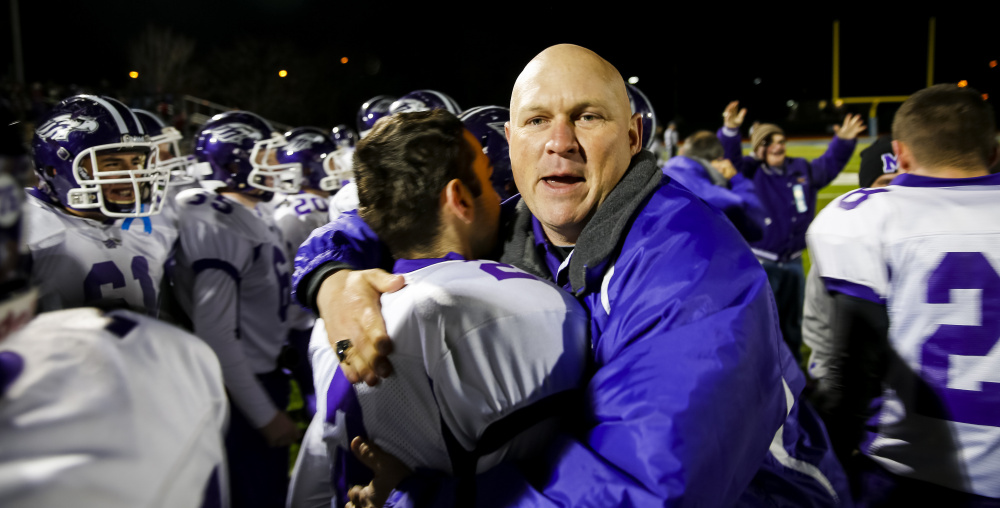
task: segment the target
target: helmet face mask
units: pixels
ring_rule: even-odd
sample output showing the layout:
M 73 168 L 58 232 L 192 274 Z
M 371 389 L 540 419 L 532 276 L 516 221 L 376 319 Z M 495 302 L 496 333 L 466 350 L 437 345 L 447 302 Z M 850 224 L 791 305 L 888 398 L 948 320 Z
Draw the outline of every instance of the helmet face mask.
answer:
M 278 162 L 278 150 L 288 145 L 286 138 L 278 132 L 271 132 L 271 137 L 255 142 L 251 151 L 250 160 L 253 168 L 248 175 L 247 182 L 250 186 L 261 190 L 293 194 L 298 193 L 301 187 L 302 179 L 302 165 L 296 162 L 282 163 Z
M 328 175 L 321 180 L 320 185 L 321 190 L 328 191 L 340 190 L 346 183 L 354 181 L 353 162 L 354 149 L 346 147 L 340 148 L 328 154 L 323 160 L 323 168 Z
M 158 149 L 157 164 L 168 172 L 171 184 L 192 184 L 198 180 L 198 175 L 193 171 L 192 166 L 196 162 L 193 155 L 181 156 L 179 142 L 182 138 L 181 134 L 175 127 L 163 127 L 160 134 L 151 136 L 150 140 Z M 165 153 L 170 157 L 164 157 Z M 166 150 L 163 149 L 166 144 Z
M 165 202 L 170 177 L 167 169 L 158 165 L 158 149 L 152 142 L 136 143 L 118 143 L 91 147 L 78 154 L 73 163 L 73 171 L 78 187 L 68 191 L 66 206 L 78 210 L 98 210 L 107 217 L 145 217 L 160 213 Z

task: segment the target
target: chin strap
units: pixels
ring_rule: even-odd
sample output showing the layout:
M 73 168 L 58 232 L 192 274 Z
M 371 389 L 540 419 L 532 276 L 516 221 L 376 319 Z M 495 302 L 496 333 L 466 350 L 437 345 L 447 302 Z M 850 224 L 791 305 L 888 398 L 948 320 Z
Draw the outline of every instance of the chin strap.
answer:
M 143 223 L 145 233 L 150 234 L 152 233 L 152 224 L 150 219 L 147 215 L 141 218 Z M 135 218 L 136 217 L 129 217 L 123 221 L 121 228 L 123 230 L 128 230 L 131 226 Z M 146 206 L 144 203 L 140 205 L 140 212 L 145 212 Z

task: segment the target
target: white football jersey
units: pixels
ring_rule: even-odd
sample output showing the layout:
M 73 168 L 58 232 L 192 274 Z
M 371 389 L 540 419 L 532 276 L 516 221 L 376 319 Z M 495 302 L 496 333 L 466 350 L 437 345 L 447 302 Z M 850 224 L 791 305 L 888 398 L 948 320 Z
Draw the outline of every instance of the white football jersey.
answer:
M 160 285 L 164 275 L 164 265 L 172 254 L 178 234 L 175 226 L 160 215 L 132 220 L 127 230 L 122 229 L 128 219 L 101 222 L 72 215 L 30 190 L 25 207 L 25 241 L 32 255 L 32 283 L 40 288 L 39 311 L 47 311 L 86 306 L 121 307 L 123 302 L 128 308 L 152 315 L 157 313 Z
M 334 351 L 314 334 L 313 366 L 317 381 L 317 399 L 326 403 L 313 422 L 302 448 L 307 452 L 297 465 L 290 496 L 292 506 L 305 506 L 335 492 L 339 454 L 351 455 L 348 443 L 361 430 L 380 447 L 413 468 L 422 467 L 452 473 L 452 464 L 444 434 L 449 431 L 465 451 L 472 451 L 489 427 L 518 410 L 580 385 L 589 349 L 588 316 L 571 295 L 514 267 L 490 261 L 448 260 L 406 273 L 406 286 L 398 292 L 382 295 L 382 313 L 395 350 L 389 357 L 395 373 L 372 388 L 363 383 L 350 386 L 339 370 Z M 537 450 L 554 429 L 552 420 L 537 424 L 475 462 L 476 471 L 483 472 L 505 459 L 522 458 Z M 316 440 L 320 434 L 327 444 L 325 457 Z
M 862 451 L 894 473 L 985 496 L 1000 498 L 1000 346 L 1000 232 L 1000 175 L 963 179 L 938 179 L 907 174 L 898 176 L 888 188 L 858 189 L 835 200 L 820 213 L 807 234 L 810 252 L 828 290 L 886 304 L 889 318 L 889 339 L 893 352 L 878 418 L 878 432 L 861 445 Z
M 122 310 L 105 313 L 89 307 L 39 314 L 30 324 L 0 342 L 0 505 L 8 508 L 73 506 L 128 507 L 200 507 L 205 494 L 228 504 L 223 438 L 229 411 L 217 357 L 202 341 L 180 329 L 146 316 Z
M 258 428 L 268 423 L 277 411 L 253 375 L 277 369 L 276 361 L 288 332 L 288 312 L 291 301 L 290 284 L 292 260 L 288 258 L 284 243 L 268 209 L 260 204 L 252 210 L 230 198 L 206 189 L 191 189 L 178 195 L 180 236 L 176 271 L 177 299 L 190 317 L 196 334 L 210 344 L 220 359 L 228 388 L 235 404 Z
M 356 182 L 350 182 L 345 185 L 330 198 L 330 205 L 329 220 L 333 221 L 341 214 L 348 211 L 355 210 L 359 207 L 359 200 Z
M 272 201 L 275 223 L 281 232 L 286 243 L 288 258 L 294 260 L 299 248 L 311 234 L 314 230 L 327 224 L 329 220 L 329 199 L 319 196 L 304 192 L 293 195 L 285 195 Z M 291 327 L 297 329 L 311 329 L 315 316 L 298 305 L 294 304 L 289 307 L 289 319 Z

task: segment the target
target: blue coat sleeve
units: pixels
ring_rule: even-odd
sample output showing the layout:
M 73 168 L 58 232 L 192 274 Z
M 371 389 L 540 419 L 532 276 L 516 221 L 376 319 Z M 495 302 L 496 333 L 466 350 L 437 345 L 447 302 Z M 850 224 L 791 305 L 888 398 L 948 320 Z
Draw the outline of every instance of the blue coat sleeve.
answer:
M 824 154 L 811 162 L 812 166 L 812 180 L 813 190 L 817 192 L 831 183 L 844 168 L 854 152 L 856 144 L 856 139 L 848 140 L 841 139 L 840 137 L 834 136 Z
M 308 295 L 307 282 L 312 274 L 323 265 L 332 262 L 342 263 L 356 269 L 365 269 L 383 267 L 391 258 L 387 250 L 372 230 L 358 215 L 356 211 L 350 211 L 342 214 L 335 220 L 320 228 L 316 229 L 300 247 L 295 257 L 295 268 L 292 279 L 292 295 L 295 300 L 308 309 L 314 306 L 315 294 Z

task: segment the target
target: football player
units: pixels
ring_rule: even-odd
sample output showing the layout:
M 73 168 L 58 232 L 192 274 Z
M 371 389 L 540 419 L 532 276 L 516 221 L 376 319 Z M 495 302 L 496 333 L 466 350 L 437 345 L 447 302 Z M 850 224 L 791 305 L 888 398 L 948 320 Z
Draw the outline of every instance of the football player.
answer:
M 169 177 L 167 169 L 159 165 L 156 147 L 134 113 L 114 98 L 79 95 L 60 101 L 35 130 L 32 143 L 38 187 L 29 190 L 26 218 L 29 227 L 26 241 L 32 256 L 32 280 L 41 290 L 39 306 L 42 311 L 84 306 L 123 307 L 154 315 L 157 311 L 160 285 L 166 263 L 177 237 L 177 231 L 169 221 L 156 217 L 166 202 Z
M 237 506 L 281 506 L 287 485 L 288 447 L 298 436 L 298 429 L 284 411 L 289 398 L 289 381 L 276 362 L 288 333 L 289 280 L 291 262 L 279 230 L 274 225 L 271 210 L 261 205 L 276 192 L 297 193 L 300 179 L 299 163 L 280 164 L 275 151 L 288 144 L 284 137 L 254 113 L 238 111 L 215 115 L 197 134 L 194 147 L 197 160 L 212 171 L 212 178 L 226 184 L 217 190 L 189 189 L 177 197 L 180 235 L 176 272 L 177 298 L 192 320 L 195 334 L 207 342 L 219 357 L 229 397 L 234 407 L 232 421 L 226 437 L 227 453 L 231 470 L 233 503 Z
M 82 506 L 120 507 L 169 506 L 196 508 L 202 506 L 228 506 L 227 479 L 222 442 L 228 411 L 219 363 L 212 351 L 196 337 L 152 318 L 123 310 L 106 312 L 90 307 L 47 312 L 32 319 L 38 292 L 29 282 L 30 275 L 19 247 L 22 223 L 23 186 L 9 171 L 18 164 L 7 157 L 0 157 L 0 430 L 0 505 L 5 507 Z
M 402 112 L 411 112 L 444 109 L 457 116 L 461 113 L 460 107 L 451 97 L 441 92 L 430 90 L 416 90 L 401 97 L 390 104 L 387 115 L 391 115 Z M 331 200 L 330 218 L 331 222 L 344 212 L 357 209 L 359 203 L 356 186 L 350 179 L 345 179 L 342 189 L 335 194 Z M 348 152 L 343 148 L 328 159 L 328 171 L 335 172 L 346 175 L 352 175 L 352 170 L 347 168 L 352 164 L 353 148 Z M 373 126 L 380 116 L 374 112 L 379 104 L 384 104 L 384 96 L 379 96 L 363 104 L 358 118 L 365 118 L 365 126 L 369 123 Z M 366 135 L 368 131 L 362 131 L 362 138 Z
M 826 418 L 832 440 L 844 462 L 861 475 L 855 483 L 866 506 L 901 506 L 934 503 L 952 506 L 996 506 L 1000 493 L 996 451 L 1000 446 L 1000 393 L 997 375 L 1000 371 L 1000 265 L 1000 225 L 992 219 L 1000 214 L 1000 176 L 988 174 L 997 157 L 993 109 L 976 90 L 943 83 L 912 94 L 894 116 L 892 144 L 900 173 L 887 188 L 861 188 L 836 199 L 818 215 L 807 236 L 811 255 L 827 290 L 833 294 L 832 344 L 826 375 L 820 379 L 814 399 Z M 877 413 L 865 428 L 870 402 L 880 396 Z
M 397 98 L 385 95 L 378 95 L 364 102 L 360 108 L 357 117 L 357 125 L 359 136 L 362 140 L 374 126 L 378 119 L 389 114 L 389 109 L 392 104 Z
M 504 124 L 509 121 L 510 115 L 509 109 L 498 106 L 478 106 L 465 111 L 459 117 L 466 129 L 470 131 L 477 139 L 482 147 L 483 153 L 487 155 L 493 168 L 490 183 L 503 201 L 518 193 L 512 174 L 508 142 L 504 133 Z
M 299 247 L 314 230 L 329 222 L 329 203 L 330 191 L 340 187 L 341 175 L 327 173 L 325 163 L 339 148 L 322 130 L 314 127 L 298 127 L 284 134 L 288 144 L 277 152 L 277 158 L 280 163 L 296 163 L 301 166 L 303 174 L 301 193 L 276 196 L 274 207 L 274 220 L 285 241 L 287 259 L 293 259 Z M 314 315 L 297 305 L 290 305 L 288 318 L 290 328 L 289 343 L 295 350 L 298 360 L 292 371 L 302 393 L 309 418 L 315 413 L 315 399 L 312 376 L 307 351 L 310 337 L 315 319 Z
M 456 117 L 444 110 L 398 114 L 380 122 L 357 148 L 357 175 L 362 217 L 387 244 L 395 259 L 394 271 L 407 277 L 407 287 L 382 299 L 382 312 L 389 330 L 397 340 L 394 354 L 397 375 L 374 387 L 346 382 L 329 346 L 319 351 L 317 366 L 325 365 L 317 390 L 326 400 L 325 414 L 316 414 L 308 436 L 326 440 L 327 447 L 306 443 L 295 471 L 290 506 L 343 506 L 347 499 L 347 486 L 370 481 L 370 473 L 353 458 L 350 448 L 353 437 L 363 435 L 399 458 L 409 469 L 428 468 L 468 479 L 504 460 L 525 457 L 552 431 L 553 417 L 570 408 L 571 394 L 582 378 L 588 350 L 587 316 L 570 294 L 509 265 L 477 260 L 493 251 L 500 212 L 500 199 L 490 183 L 491 163 L 476 138 Z M 465 507 L 467 499 L 454 502 Z

